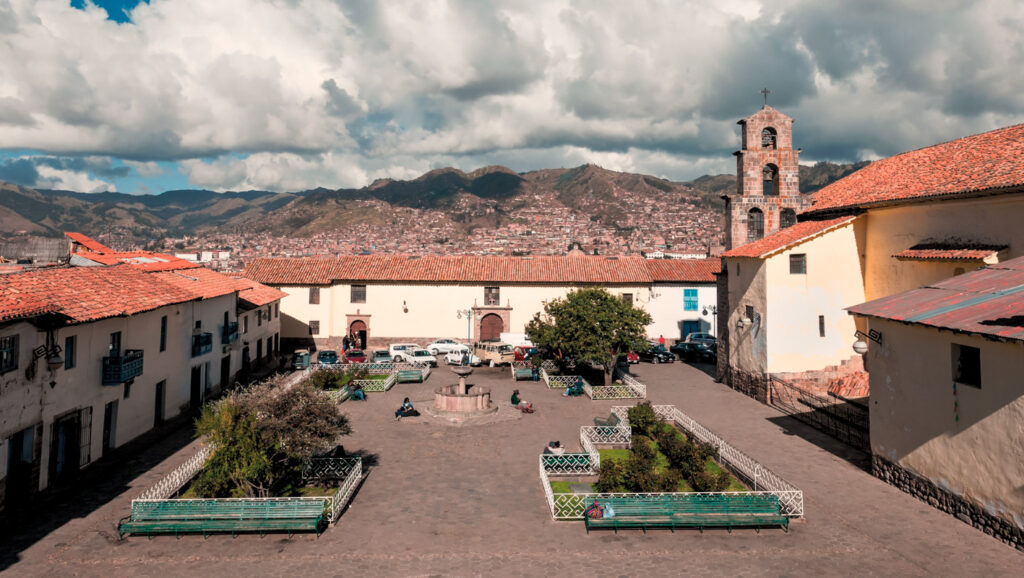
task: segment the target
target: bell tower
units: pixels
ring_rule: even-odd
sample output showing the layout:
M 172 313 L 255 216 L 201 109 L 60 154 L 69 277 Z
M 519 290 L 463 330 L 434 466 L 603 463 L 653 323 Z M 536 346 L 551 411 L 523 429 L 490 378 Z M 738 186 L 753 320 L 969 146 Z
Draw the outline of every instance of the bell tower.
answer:
M 766 104 L 758 112 L 738 122 L 741 127 L 741 150 L 734 153 L 737 160 L 737 195 L 724 196 L 726 203 L 726 250 L 738 247 L 795 224 L 797 215 L 810 206 L 811 199 L 800 196 L 798 155 L 802 151 L 793 148 L 792 135 L 793 119 Z

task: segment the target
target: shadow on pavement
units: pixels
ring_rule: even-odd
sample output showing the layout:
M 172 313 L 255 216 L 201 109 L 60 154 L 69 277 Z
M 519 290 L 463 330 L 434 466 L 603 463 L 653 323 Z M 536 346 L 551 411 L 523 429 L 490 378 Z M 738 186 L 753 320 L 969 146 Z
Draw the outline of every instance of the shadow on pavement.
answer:
M 793 415 L 781 415 L 776 417 L 766 418 L 771 422 L 780 427 L 784 434 L 798 436 L 839 458 L 866 472 L 871 472 L 871 459 L 870 454 L 845 443 L 834 437 L 805 423 Z
M 118 448 L 81 471 L 75 480 L 58 488 L 48 489 L 34 496 L 31 501 L 21 505 L 11 504 L 0 516 L 0 573 L 19 560 L 20 553 L 72 519 L 83 518 L 125 493 L 131 482 L 189 444 L 193 441 L 192 414 L 186 414 L 170 421 Z

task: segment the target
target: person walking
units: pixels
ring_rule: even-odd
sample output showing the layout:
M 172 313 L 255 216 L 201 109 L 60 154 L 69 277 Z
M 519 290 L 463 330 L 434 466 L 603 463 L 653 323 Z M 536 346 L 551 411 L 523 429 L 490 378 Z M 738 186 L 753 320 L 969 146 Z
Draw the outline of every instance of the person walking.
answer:
M 666 342 L 665 336 L 661 335 L 659 337 L 659 346 L 660 344 L 663 348 L 665 346 Z

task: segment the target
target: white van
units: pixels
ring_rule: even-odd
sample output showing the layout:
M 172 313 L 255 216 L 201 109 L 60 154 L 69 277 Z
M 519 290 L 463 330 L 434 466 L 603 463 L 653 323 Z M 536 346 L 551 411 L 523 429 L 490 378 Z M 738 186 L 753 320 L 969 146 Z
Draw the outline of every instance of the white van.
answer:
M 417 344 L 411 343 L 397 343 L 389 345 L 389 352 L 394 363 L 407 362 L 412 362 L 412 351 L 421 347 Z

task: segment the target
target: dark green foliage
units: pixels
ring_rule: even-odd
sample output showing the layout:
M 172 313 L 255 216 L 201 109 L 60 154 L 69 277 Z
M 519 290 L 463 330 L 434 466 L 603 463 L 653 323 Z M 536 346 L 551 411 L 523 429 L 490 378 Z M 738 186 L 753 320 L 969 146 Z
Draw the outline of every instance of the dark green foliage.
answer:
M 320 369 L 312 373 L 305 383 L 314 389 L 323 390 L 340 389 L 346 386 L 354 379 L 360 379 L 365 378 L 366 370 L 361 368 L 355 370 L 345 367 L 337 367 L 339 368 Z
M 573 290 L 566 297 L 544 303 L 544 312 L 536 314 L 526 327 L 527 336 L 536 345 L 572 358 L 578 362 L 588 362 L 603 366 L 605 374 L 605 385 L 609 385 L 617 356 L 631 350 L 637 350 L 645 345 L 646 328 L 651 322 L 651 317 L 647 312 L 637 308 L 602 288 Z
M 618 460 L 607 460 L 602 462 L 599 471 L 599 480 L 592 485 L 597 492 L 606 493 L 624 492 L 628 491 L 623 484 L 624 470 L 622 462 Z
M 723 470 L 716 473 L 704 470 L 702 470 L 693 474 L 689 479 L 690 484 L 696 492 L 720 492 L 729 487 L 730 477 L 728 473 Z
M 628 410 L 628 417 L 631 428 L 634 435 L 641 435 L 650 437 L 660 421 L 649 400 L 632 407 Z

